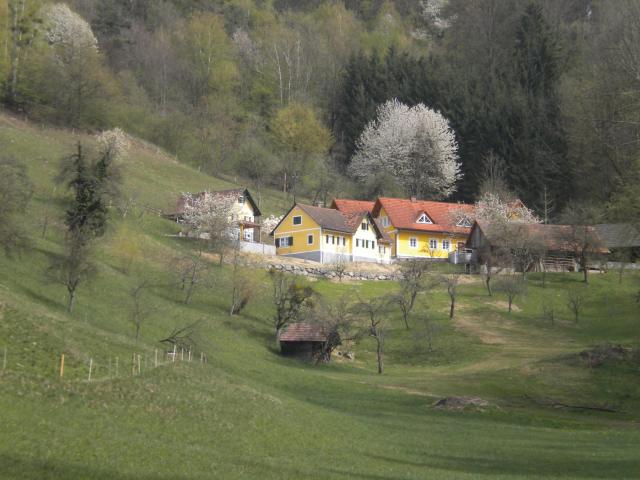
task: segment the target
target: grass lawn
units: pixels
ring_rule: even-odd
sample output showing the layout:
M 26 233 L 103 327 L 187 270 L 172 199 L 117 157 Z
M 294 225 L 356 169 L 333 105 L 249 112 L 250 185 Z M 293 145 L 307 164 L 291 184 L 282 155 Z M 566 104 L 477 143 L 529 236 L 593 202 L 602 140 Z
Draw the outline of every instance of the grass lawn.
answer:
M 464 276 L 454 320 L 448 319 L 448 297 L 442 287 L 421 299 L 407 331 L 397 313 L 389 316 L 385 350 L 386 374 L 375 374 L 375 345 L 368 337 L 354 345 L 355 359 L 317 367 L 279 356 L 273 337 L 270 286 L 265 272 L 255 270 L 256 298 L 239 317 L 228 317 L 229 268 L 212 266 L 212 284 L 198 290 L 191 305 L 181 303 L 182 291 L 159 286 L 149 290 L 144 302 L 153 310 L 143 322 L 140 339 L 135 341 L 130 291 L 142 277 L 162 286 L 173 280 L 169 260 L 190 246 L 166 235 L 175 225 L 139 210 L 123 219 L 114 212 L 112 228 L 98 247 L 99 275 L 90 283 L 80 286 L 75 314 L 65 313 L 65 288 L 49 280 L 45 273 L 51 256 L 61 251 L 61 222 L 52 222 L 44 238 L 41 233 L 42 218 L 60 219 L 63 193 L 52 188 L 57 158 L 72 148 L 76 138 L 63 131 L 40 129 L 0 116 L 0 147 L 25 161 L 38 190 L 25 221 L 34 241 L 31 249 L 20 257 L 0 257 L 0 355 L 7 346 L 6 369 L 0 371 L 0 478 L 77 479 L 299 479 L 600 478 L 619 479 L 640 477 L 640 364 L 634 360 L 613 360 L 591 369 L 576 354 L 604 342 L 638 345 L 640 337 L 640 309 L 634 298 L 640 286 L 639 274 L 627 274 L 620 285 L 616 273 L 594 274 L 587 288 L 576 274 L 549 274 L 545 289 L 537 275 L 530 275 L 526 294 L 516 299 L 514 313 L 508 314 L 504 297 L 487 295 L 478 277 Z M 126 165 L 125 193 L 155 208 L 165 208 L 178 191 L 227 186 L 143 145 L 136 145 Z M 155 351 L 166 348 L 157 342 L 174 328 L 199 321 L 198 342 L 210 361 L 164 363 L 155 368 Z M 313 287 L 325 297 L 382 295 L 397 287 L 391 282 L 315 282 Z M 461 411 L 433 408 L 436 399 L 451 396 L 477 396 L 491 403 L 489 407 Z M 588 302 L 576 324 L 565 303 L 569 288 L 585 288 Z M 551 400 L 572 405 L 612 407 L 617 413 L 540 406 Z M 266 213 L 277 213 L 282 198 L 272 192 L 263 193 Z M 118 234 L 123 231 L 140 248 L 131 262 Z M 543 305 L 553 306 L 557 317 L 553 325 L 542 316 Z M 433 349 L 427 350 L 425 318 L 433 325 Z M 132 354 L 140 354 L 141 374 L 132 375 Z M 65 379 L 58 378 L 58 361 L 65 352 Z M 87 380 L 91 360 L 92 380 Z

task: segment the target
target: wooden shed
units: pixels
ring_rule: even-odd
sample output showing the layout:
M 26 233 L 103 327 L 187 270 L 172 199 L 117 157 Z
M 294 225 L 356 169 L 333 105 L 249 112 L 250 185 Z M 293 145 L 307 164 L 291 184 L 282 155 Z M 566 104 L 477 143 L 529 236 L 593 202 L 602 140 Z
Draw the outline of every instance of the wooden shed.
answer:
M 320 326 L 314 325 L 307 322 L 298 322 L 286 326 L 280 334 L 279 341 L 282 355 L 289 356 L 311 361 L 316 360 L 322 355 L 322 350 L 327 340 L 326 335 Z

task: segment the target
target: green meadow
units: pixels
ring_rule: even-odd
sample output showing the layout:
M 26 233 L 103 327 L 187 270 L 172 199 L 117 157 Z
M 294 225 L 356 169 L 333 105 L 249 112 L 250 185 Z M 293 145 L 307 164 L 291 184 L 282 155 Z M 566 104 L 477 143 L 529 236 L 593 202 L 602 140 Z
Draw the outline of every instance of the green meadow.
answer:
M 212 264 L 212 283 L 197 290 L 191 305 L 183 304 L 181 291 L 170 287 L 172 274 L 169 260 L 192 245 L 169 235 L 178 232 L 175 225 L 152 212 L 168 208 L 180 192 L 234 186 L 189 168 L 150 145 L 135 141 L 123 166 L 123 195 L 135 200 L 135 207 L 125 216 L 112 209 L 110 230 L 97 248 L 99 275 L 79 288 L 77 308 L 71 316 L 65 312 L 65 288 L 45 275 L 51 258 L 62 250 L 63 226 L 61 220 L 66 192 L 53 183 L 61 157 L 72 152 L 78 139 L 90 149 L 92 139 L 60 130 L 40 128 L 0 115 L 0 149 L 26 163 L 36 191 L 24 220 L 33 242 L 28 252 L 10 258 L 0 255 L 0 351 L 6 363 L 0 374 L 0 479 L 80 479 L 422 479 L 521 478 L 618 479 L 640 478 L 640 305 L 636 301 L 640 280 L 638 273 L 594 273 L 588 286 L 582 286 L 580 274 L 548 274 L 545 287 L 537 274 L 529 275 L 527 293 L 515 299 L 514 312 L 507 313 L 506 299 L 498 293 L 489 298 L 479 277 L 463 275 L 455 318 L 448 319 L 448 296 L 442 287 L 422 297 L 406 331 L 398 311 L 390 315 L 385 343 L 385 373 L 377 376 L 374 341 L 366 337 L 350 347 L 356 358 L 317 366 L 281 357 L 274 339 L 270 283 L 265 271 L 255 270 L 256 292 L 253 302 L 238 317 L 229 317 L 230 269 Z M 209 359 L 203 364 L 195 351 L 193 361 L 167 361 L 161 340 L 177 328 L 197 322 L 199 348 Z M 345 295 L 380 296 L 396 288 L 393 282 L 334 282 L 312 281 L 319 294 L 330 300 Z M 637 349 L 634 355 L 590 367 L 578 354 L 608 343 Z M 150 307 L 136 342 L 130 291 L 142 278 L 154 283 L 144 300 Z M 433 407 L 437 400 L 451 396 L 480 397 L 489 406 L 458 410 Z M 281 214 L 288 206 L 283 194 L 265 190 L 261 205 L 265 214 Z M 577 323 L 567 305 L 567 290 L 584 287 L 587 301 Z M 425 318 L 432 324 L 432 350 L 426 345 Z M 555 309 L 553 325 L 543 314 L 543 306 Z M 65 353 L 65 376 L 59 379 L 60 354 Z M 140 372 L 132 373 L 133 355 L 140 355 Z

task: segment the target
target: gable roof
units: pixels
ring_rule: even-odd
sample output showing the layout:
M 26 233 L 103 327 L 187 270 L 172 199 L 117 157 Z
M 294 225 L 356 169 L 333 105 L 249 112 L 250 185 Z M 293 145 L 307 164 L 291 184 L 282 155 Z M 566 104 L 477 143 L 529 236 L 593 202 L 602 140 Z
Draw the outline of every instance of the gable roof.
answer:
M 599 224 L 594 226 L 604 245 L 608 248 L 617 248 L 640 247 L 640 233 L 633 225 L 626 223 L 620 223 L 616 224 Z
M 420 231 L 468 234 L 470 228 L 456 226 L 454 214 L 459 211 L 472 215 L 476 209 L 473 205 L 458 203 L 452 203 L 422 200 L 379 197 L 374 206 L 373 215 L 378 217 L 380 211 L 383 207 L 392 225 L 396 228 Z M 433 221 L 433 224 L 422 224 L 416 222 L 423 212 Z
M 367 212 L 371 213 L 375 205 L 374 201 L 355 200 L 347 199 L 334 199 L 332 203 L 330 208 L 336 209 L 340 211 L 348 213 L 357 212 Z
M 326 342 L 326 335 L 321 327 L 307 322 L 300 322 L 287 325 L 280 334 L 279 339 L 281 341 L 313 341 Z
M 575 243 L 570 239 L 575 238 L 574 226 L 570 225 L 561 225 L 536 223 L 528 224 L 517 222 L 508 222 L 505 227 L 511 232 L 523 231 L 529 238 L 538 239 L 544 246 L 546 250 L 560 252 L 574 252 Z M 502 243 L 504 243 L 504 239 L 500 233 L 499 229 L 491 228 L 491 224 L 486 222 L 476 221 L 473 226 L 467 242 L 468 247 L 473 237 L 473 232 L 479 228 L 492 246 L 498 246 Z M 603 243 L 596 230 L 593 226 L 586 226 L 587 233 L 591 239 L 592 247 L 589 249 L 595 253 L 608 253 L 609 251 Z
M 233 188 L 235 189 L 230 189 L 214 191 L 205 191 L 197 193 L 191 195 L 192 198 L 200 198 L 206 195 L 209 195 L 215 198 L 232 198 L 236 201 L 239 196 L 244 196 L 246 200 L 248 200 L 252 207 L 255 216 L 261 216 L 261 212 L 247 188 Z M 170 215 L 178 216 L 183 214 L 189 198 L 182 194 L 177 201 L 176 206 L 176 211 Z

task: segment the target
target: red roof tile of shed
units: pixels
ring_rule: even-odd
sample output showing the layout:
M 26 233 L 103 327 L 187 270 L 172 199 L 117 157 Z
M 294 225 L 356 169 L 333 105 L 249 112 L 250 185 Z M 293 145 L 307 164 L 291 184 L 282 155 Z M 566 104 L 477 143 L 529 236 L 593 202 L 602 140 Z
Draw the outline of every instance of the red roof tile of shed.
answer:
M 326 341 L 326 336 L 321 327 L 320 326 L 311 324 L 307 322 L 299 322 L 297 323 L 289 324 L 280 335 L 279 340 L 282 341 L 317 341 L 322 342 Z
M 330 207 L 346 213 L 361 212 L 367 212 L 372 213 L 375 203 L 376 202 L 370 201 L 356 200 L 344 199 L 334 199 Z

